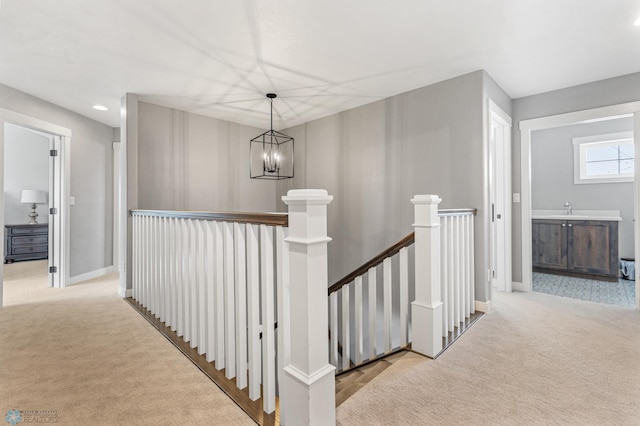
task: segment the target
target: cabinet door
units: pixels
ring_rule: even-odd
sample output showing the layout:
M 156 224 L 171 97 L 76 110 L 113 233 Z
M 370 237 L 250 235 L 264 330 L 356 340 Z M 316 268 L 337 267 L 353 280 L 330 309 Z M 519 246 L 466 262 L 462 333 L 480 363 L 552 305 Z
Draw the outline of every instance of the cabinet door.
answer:
M 618 235 L 617 222 L 601 221 L 569 221 L 568 226 L 568 267 L 569 271 L 616 277 L 618 272 Z
M 533 256 L 532 263 L 534 267 L 563 270 L 567 270 L 567 225 L 565 220 L 532 220 L 532 250 Z

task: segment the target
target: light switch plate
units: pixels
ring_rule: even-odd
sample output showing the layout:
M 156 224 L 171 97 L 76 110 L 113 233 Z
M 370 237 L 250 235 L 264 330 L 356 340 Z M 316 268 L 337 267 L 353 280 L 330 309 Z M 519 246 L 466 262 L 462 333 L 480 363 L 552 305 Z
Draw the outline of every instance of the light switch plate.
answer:
M 75 198 L 74 196 L 70 196 L 69 199 L 69 204 L 72 206 L 76 205 L 75 204 Z
M 513 196 L 513 203 L 520 203 L 520 193 L 514 193 L 512 194 Z

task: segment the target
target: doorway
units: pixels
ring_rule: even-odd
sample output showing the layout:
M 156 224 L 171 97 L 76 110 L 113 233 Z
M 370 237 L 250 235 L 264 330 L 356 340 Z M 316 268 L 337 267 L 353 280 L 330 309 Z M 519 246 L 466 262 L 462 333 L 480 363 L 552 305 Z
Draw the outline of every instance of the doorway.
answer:
M 68 156 L 71 134 L 70 130 L 29 116 L 0 108 L 0 161 L 4 170 L 5 139 L 8 127 L 15 126 L 38 135 L 48 142 L 49 156 L 48 204 L 39 212 L 47 214 L 49 219 L 48 234 L 48 282 L 51 287 L 65 287 L 68 281 L 69 249 L 69 226 L 68 203 L 63 201 L 68 199 L 69 187 L 69 160 Z M 4 264 L 0 264 L 0 308 L 3 304 L 3 286 Z M 0 209 L 5 210 L 5 195 L 3 190 L 0 196 Z M 4 230 L 5 219 L 3 214 L 0 219 L 0 229 Z M 4 173 L 0 173 L 0 181 L 4 189 Z M 5 256 L 5 247 L 3 243 L 2 256 Z
M 522 290 L 532 292 L 532 250 L 531 243 L 532 239 L 531 210 L 532 203 L 531 192 L 531 138 L 534 131 L 556 128 L 575 124 L 592 123 L 626 117 L 632 117 L 634 129 L 640 129 L 640 101 L 623 104 L 567 113 L 527 120 L 520 121 L 521 143 L 521 178 L 522 204 L 521 208 L 522 230 L 521 249 L 522 259 Z M 638 171 L 636 167 L 634 183 L 634 254 L 640 253 L 640 231 L 635 220 L 638 214 L 640 199 L 639 195 L 640 187 L 638 181 Z M 636 272 L 635 291 L 636 295 L 635 306 L 638 310 L 640 296 L 638 289 L 638 281 Z M 637 153 L 640 145 L 640 135 L 634 131 L 634 140 L 635 150 Z

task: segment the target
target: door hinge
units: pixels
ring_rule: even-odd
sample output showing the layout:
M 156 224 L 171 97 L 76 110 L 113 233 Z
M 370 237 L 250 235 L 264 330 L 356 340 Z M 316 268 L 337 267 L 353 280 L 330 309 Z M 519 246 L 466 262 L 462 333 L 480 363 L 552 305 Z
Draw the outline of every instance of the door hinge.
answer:
M 50 266 L 49 269 L 49 273 L 57 273 L 57 267 L 55 266 Z
M 52 215 L 57 214 L 57 208 L 50 208 L 50 214 Z
M 54 157 L 58 155 L 58 150 L 54 149 L 52 150 L 50 150 L 50 156 Z

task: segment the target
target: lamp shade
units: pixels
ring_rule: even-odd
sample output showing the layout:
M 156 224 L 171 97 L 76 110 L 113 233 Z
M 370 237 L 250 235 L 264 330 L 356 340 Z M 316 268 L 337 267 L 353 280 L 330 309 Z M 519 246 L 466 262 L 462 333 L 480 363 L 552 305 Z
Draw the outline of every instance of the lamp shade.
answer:
M 31 204 L 43 204 L 47 203 L 47 192 L 38 190 L 22 190 L 21 199 L 20 203 Z

